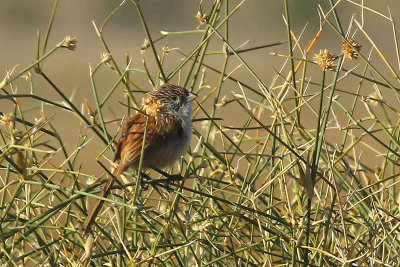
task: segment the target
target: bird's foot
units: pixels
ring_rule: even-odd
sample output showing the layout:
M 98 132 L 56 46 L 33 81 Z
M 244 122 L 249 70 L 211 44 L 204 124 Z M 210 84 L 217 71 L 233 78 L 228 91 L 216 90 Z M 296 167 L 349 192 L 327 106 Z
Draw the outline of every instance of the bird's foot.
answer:
M 146 191 L 148 189 L 149 185 L 150 184 L 152 180 L 151 177 L 146 174 L 147 173 L 142 172 L 141 174 L 142 178 L 140 182 L 140 186 L 142 187 L 143 191 Z
M 170 181 L 179 181 L 183 179 L 183 178 L 184 177 L 179 174 L 172 174 L 165 177 Z

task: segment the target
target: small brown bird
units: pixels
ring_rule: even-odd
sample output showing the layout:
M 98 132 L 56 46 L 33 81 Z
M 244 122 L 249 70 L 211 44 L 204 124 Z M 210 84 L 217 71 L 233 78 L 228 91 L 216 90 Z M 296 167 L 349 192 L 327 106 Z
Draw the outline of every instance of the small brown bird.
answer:
M 114 161 L 119 160 L 119 164 L 114 171 L 112 176 L 106 184 L 101 193 L 101 197 L 106 197 L 110 191 L 116 177 L 117 177 L 130 167 L 137 169 L 140 161 L 144 135 L 147 119 L 147 130 L 145 139 L 143 161 L 143 168 L 149 168 L 160 169 L 173 164 L 177 160 L 187 151 L 190 143 L 192 132 L 192 122 L 191 118 L 193 111 L 192 102 L 198 95 L 188 92 L 185 88 L 178 86 L 169 84 L 165 84 L 158 89 L 148 94 L 148 98 L 144 101 L 144 113 L 139 113 L 127 120 L 123 127 L 121 137 L 118 143 Z M 99 200 L 87 218 L 84 225 L 84 233 L 88 232 L 103 204 L 104 200 Z

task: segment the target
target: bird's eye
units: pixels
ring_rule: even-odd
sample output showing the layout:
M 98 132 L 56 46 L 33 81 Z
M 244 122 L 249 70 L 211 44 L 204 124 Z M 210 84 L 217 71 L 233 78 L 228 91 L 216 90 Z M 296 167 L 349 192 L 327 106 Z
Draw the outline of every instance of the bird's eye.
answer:
M 177 96 L 173 95 L 175 96 L 172 96 L 172 100 L 175 101 L 177 100 Z

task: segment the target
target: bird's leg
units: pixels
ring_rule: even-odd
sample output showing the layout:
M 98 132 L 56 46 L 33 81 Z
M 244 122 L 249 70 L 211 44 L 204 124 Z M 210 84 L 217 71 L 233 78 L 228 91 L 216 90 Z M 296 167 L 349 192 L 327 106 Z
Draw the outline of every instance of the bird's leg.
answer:
M 143 190 L 146 191 L 148 188 L 149 184 L 152 180 L 150 176 L 143 172 L 141 172 L 142 179 L 141 180 L 141 184 L 140 184 Z M 146 181 L 144 180 L 145 178 L 146 180 Z
M 175 181 L 178 181 L 183 179 L 183 177 L 179 174 L 174 174 L 172 175 L 167 173 L 156 167 L 152 166 L 151 167 L 152 169 L 162 175 L 167 178 L 166 187 L 166 188 L 169 192 L 171 190 L 170 185 L 172 183 Z

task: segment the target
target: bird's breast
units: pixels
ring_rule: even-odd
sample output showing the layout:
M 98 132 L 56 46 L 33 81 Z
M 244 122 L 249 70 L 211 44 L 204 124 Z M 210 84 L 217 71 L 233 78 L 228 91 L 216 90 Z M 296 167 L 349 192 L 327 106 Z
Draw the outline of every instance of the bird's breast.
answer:
M 190 143 L 190 137 L 183 133 L 183 136 L 178 136 L 169 140 L 163 144 L 160 145 L 160 147 L 149 152 L 145 157 L 145 165 L 150 166 L 154 166 L 158 168 L 163 168 L 172 165 L 175 161 L 179 160 L 180 157 L 184 155 L 188 148 Z
M 175 161 L 179 160 L 181 156 L 185 154 L 189 147 L 192 133 L 192 127 L 191 120 L 187 121 L 179 119 L 180 123 L 170 128 L 171 134 L 165 132 L 166 138 L 162 138 L 162 143 L 157 144 L 157 146 L 152 146 L 152 148 L 145 152 L 145 160 L 144 164 L 148 166 L 154 166 L 159 168 L 163 168 L 172 165 Z M 163 127 L 162 123 L 159 127 Z

